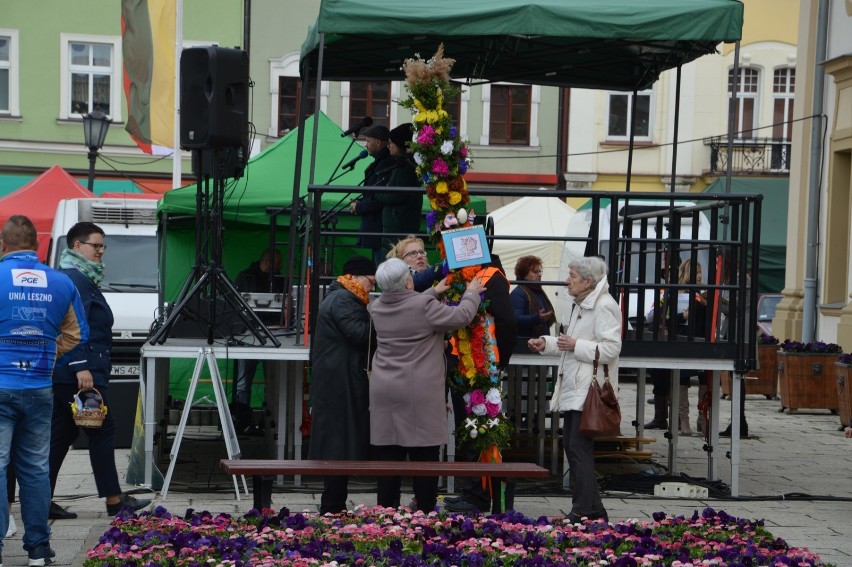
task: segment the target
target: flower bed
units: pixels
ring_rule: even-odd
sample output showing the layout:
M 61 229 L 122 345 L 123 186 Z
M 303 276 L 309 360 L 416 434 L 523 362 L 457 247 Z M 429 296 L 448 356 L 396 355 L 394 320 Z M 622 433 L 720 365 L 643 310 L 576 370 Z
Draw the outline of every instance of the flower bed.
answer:
M 550 565 L 680 566 L 703 565 L 731 566 L 736 565 L 823 565 L 817 556 L 803 548 L 792 548 L 766 531 L 762 520 L 743 520 L 709 508 L 688 517 L 655 513 L 652 521 L 629 521 L 611 524 L 600 521 L 572 525 L 563 519 L 529 518 L 515 512 L 483 517 L 467 517 L 458 515 L 410 513 L 407 509 L 360 508 L 340 515 L 292 514 L 288 509 L 253 511 L 242 517 L 187 510 L 183 517 L 170 515 L 162 506 L 151 514 L 117 516 L 96 547 L 89 551 L 85 566 L 119 565 L 168 566 L 236 565 L 463 565 L 467 566 Z

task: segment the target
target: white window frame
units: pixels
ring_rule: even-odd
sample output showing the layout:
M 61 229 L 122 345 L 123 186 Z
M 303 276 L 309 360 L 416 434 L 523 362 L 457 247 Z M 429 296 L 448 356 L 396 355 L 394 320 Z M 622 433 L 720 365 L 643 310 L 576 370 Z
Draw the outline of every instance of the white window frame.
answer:
M 90 43 L 107 44 L 112 47 L 112 57 L 111 66 L 112 80 L 110 96 L 110 119 L 114 122 L 123 122 L 122 103 L 123 84 L 122 61 L 123 61 L 121 40 L 120 36 L 83 35 L 62 33 L 60 37 L 60 99 L 59 118 L 65 120 L 82 118 L 82 114 L 70 112 L 71 89 L 69 52 L 71 43 Z
M 8 97 L 9 106 L 8 110 L 0 110 L 0 116 L 5 117 L 20 117 L 20 83 L 19 72 L 20 68 L 19 61 L 19 34 L 18 30 L 12 29 L 0 28 L 0 36 L 7 38 L 10 42 L 9 51 L 9 62 L 0 62 L 0 68 L 8 69 L 9 73 L 9 90 Z
M 529 147 L 534 148 L 538 148 L 540 144 L 538 133 L 538 119 L 541 101 L 541 85 L 526 85 L 508 82 L 498 82 L 492 84 L 510 86 L 531 86 L 530 115 L 530 134 Z M 480 145 L 486 146 L 490 145 L 490 119 L 491 87 L 492 83 L 488 83 L 481 86 L 481 98 L 483 106 L 482 132 L 480 136 Z M 498 144 L 490 147 L 494 149 L 506 149 L 517 148 L 520 146 L 508 144 Z
M 616 91 L 608 91 L 607 96 L 605 140 L 615 142 L 630 141 L 630 125 L 632 121 L 633 101 L 634 92 Z M 627 96 L 627 131 L 626 135 L 611 135 L 609 119 L 612 100 L 612 96 Z M 655 118 L 655 98 L 654 89 L 653 88 L 636 92 L 636 96 L 647 96 L 649 100 L 648 105 L 648 132 L 646 135 L 634 134 L 634 141 L 645 142 L 652 142 L 653 138 Z
M 281 137 L 277 129 L 279 110 L 279 81 L 280 77 L 300 78 L 299 66 L 300 52 L 291 52 L 277 59 L 270 59 L 269 64 L 270 118 L 267 136 L 274 138 Z M 321 89 L 320 108 L 323 113 L 327 114 L 329 90 L 329 84 L 326 80 L 321 82 Z
M 791 70 L 795 74 L 795 67 L 787 65 L 774 68 L 772 75 L 772 111 L 774 116 L 775 101 L 783 101 L 784 109 L 783 113 L 785 118 L 788 114 L 790 105 L 794 103 L 795 89 L 795 78 L 791 84 L 790 79 Z M 786 71 L 785 76 L 788 89 L 784 92 L 775 92 L 774 86 L 775 84 L 775 76 L 778 71 Z M 790 133 L 790 137 L 783 140 L 789 142 L 792 137 L 792 124 L 787 124 L 784 129 Z M 793 90 L 789 90 L 791 86 Z
M 731 93 L 727 79 L 732 72 L 734 67 L 729 67 L 726 77 L 726 88 L 728 100 L 736 93 L 737 114 L 738 123 L 734 125 L 734 140 L 749 140 L 753 139 L 758 131 L 760 112 L 761 112 L 760 103 L 761 85 L 763 69 L 761 67 L 753 65 L 744 65 L 738 68 L 739 76 L 735 77 L 735 93 Z M 741 90 L 745 70 L 753 71 L 757 73 L 756 84 L 758 89 L 754 92 L 745 92 Z M 743 122 L 745 99 L 750 99 L 754 101 L 754 106 L 752 114 L 752 123 L 748 129 Z M 752 138 L 744 138 L 741 133 L 747 130 L 752 131 Z

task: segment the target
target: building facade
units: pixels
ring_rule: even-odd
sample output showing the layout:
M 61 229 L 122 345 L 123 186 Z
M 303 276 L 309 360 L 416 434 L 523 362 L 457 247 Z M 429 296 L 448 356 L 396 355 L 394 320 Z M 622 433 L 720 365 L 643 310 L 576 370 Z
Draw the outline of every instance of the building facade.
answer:
M 798 71 L 800 88 L 795 95 L 796 116 L 803 119 L 794 124 L 791 167 L 786 280 L 784 294 L 773 324 L 775 335 L 800 341 L 803 337 L 840 344 L 847 353 L 852 347 L 852 305 L 849 300 L 852 287 L 850 264 L 852 201 L 852 0 L 804 0 L 801 5 L 799 26 Z M 828 17 L 820 21 L 819 10 L 822 3 Z M 805 292 L 808 285 L 814 290 L 813 300 Z M 819 49 L 824 40 L 824 57 Z M 820 80 L 820 67 L 825 73 Z

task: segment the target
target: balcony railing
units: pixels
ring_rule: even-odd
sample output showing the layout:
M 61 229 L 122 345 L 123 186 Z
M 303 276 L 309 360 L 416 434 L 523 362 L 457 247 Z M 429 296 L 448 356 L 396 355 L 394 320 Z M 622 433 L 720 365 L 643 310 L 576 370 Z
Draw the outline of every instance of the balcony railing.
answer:
M 734 139 L 733 144 L 733 153 L 729 156 L 727 138 L 713 137 L 704 140 L 705 145 L 710 146 L 710 173 L 726 173 L 730 157 L 733 174 L 744 174 L 789 173 L 791 146 L 789 140 L 778 140 L 766 138 L 750 139 Z

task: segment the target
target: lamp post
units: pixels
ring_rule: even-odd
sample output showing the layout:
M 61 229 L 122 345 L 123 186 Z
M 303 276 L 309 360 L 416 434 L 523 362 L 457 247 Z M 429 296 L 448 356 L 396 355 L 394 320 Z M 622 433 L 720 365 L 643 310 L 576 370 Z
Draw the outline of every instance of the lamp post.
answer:
M 95 162 L 98 155 L 98 150 L 102 148 L 111 122 L 109 118 L 100 110 L 95 110 L 90 113 L 83 115 L 84 138 L 86 146 L 89 150 L 88 154 L 89 164 L 88 191 L 93 192 L 95 172 Z

